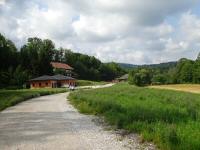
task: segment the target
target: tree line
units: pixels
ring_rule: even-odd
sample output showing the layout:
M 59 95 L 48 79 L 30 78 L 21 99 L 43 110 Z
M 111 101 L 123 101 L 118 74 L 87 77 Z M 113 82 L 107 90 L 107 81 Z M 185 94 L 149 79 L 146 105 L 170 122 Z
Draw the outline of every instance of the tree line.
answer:
M 139 67 L 132 69 L 129 73 L 129 82 L 130 84 L 134 84 L 139 86 L 143 86 L 153 84 L 177 84 L 190 83 L 199 84 L 200 82 L 200 54 L 199 54 L 196 60 L 192 60 L 184 58 L 182 58 L 176 63 L 170 64 L 166 67 L 167 66 L 163 67 L 162 66 L 158 67 L 146 66 Z M 172 65 L 175 64 L 174 66 Z
M 126 72 L 119 65 L 113 62 L 109 63 L 103 63 L 95 57 L 79 53 L 73 53 L 70 49 L 60 48 L 55 48 L 55 44 L 51 40 L 47 39 L 41 39 L 36 37 L 28 38 L 27 42 L 20 48 L 18 49 L 12 41 L 6 38 L 0 33 L 0 88 L 4 88 L 8 87 L 13 88 L 21 88 L 26 84 L 29 79 L 37 77 L 43 75 L 52 75 L 56 73 L 53 69 L 50 63 L 52 61 L 66 63 L 73 67 L 78 79 L 92 80 L 99 81 L 103 80 L 104 81 L 110 81 L 117 77 L 122 75 Z

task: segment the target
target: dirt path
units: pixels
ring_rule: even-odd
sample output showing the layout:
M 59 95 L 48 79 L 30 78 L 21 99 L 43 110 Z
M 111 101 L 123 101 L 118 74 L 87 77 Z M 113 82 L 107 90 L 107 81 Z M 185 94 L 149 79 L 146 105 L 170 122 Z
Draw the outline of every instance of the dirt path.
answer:
M 152 146 L 146 146 L 140 144 L 136 135 L 133 135 L 131 139 L 129 138 L 121 138 L 121 136 L 117 135 L 112 131 L 108 131 L 104 130 L 102 126 L 97 124 L 93 121 L 96 117 L 81 114 L 77 112 L 77 110 L 72 107 L 66 99 L 66 96 L 70 93 L 63 93 L 61 94 L 51 95 L 32 99 L 19 104 L 13 107 L 8 108 L 0 113 L 0 150 L 112 150 L 135 149 L 152 149 Z

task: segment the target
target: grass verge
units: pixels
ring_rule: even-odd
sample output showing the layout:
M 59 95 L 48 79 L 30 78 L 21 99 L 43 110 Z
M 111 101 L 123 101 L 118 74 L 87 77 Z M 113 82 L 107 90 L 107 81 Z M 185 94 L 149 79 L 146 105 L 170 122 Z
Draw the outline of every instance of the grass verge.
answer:
M 77 83 L 76 81 L 77 86 L 88 86 L 99 85 L 103 85 L 107 83 L 103 81 L 99 82 L 95 81 L 83 80 L 77 80 Z
M 26 100 L 32 98 L 40 96 L 53 94 L 58 93 L 66 92 L 67 90 L 64 88 L 50 89 L 46 88 L 41 88 L 43 89 L 30 89 L 14 90 L 0 90 L 0 111 L 10 106 L 12 106 L 18 103 Z
M 149 141 L 153 141 L 160 149 L 169 150 L 195 150 L 200 149 L 200 116 L 200 95 L 196 94 L 176 91 L 168 90 L 154 89 L 138 87 L 133 86 L 126 84 L 118 84 L 111 87 L 102 89 L 96 89 L 84 90 L 71 93 L 69 97 L 71 103 L 79 109 L 83 113 L 100 115 L 104 116 L 107 121 L 118 128 L 122 128 L 127 130 L 131 132 L 135 132 L 140 133 L 145 140 Z

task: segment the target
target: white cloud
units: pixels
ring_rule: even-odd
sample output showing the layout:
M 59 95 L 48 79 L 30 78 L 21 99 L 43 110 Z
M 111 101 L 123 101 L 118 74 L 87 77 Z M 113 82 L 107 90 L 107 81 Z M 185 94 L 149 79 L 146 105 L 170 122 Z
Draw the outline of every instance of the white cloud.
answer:
M 200 17 L 192 12 L 193 7 L 199 0 L 176 0 L 172 1 L 156 0 L 150 0 L 146 1 L 142 0 L 117 0 L 113 1 L 109 0 L 57 0 L 59 1 L 47 0 L 42 1 L 36 0 L 27 1 L 23 0 L 16 1 L 12 0 L 4 1 L 0 0 L 0 32 L 4 34 L 18 45 L 22 45 L 28 37 L 37 36 L 41 38 L 50 38 L 55 42 L 57 46 L 61 46 L 74 49 L 79 52 L 86 53 L 90 55 L 94 55 L 105 62 L 113 61 L 142 64 L 147 63 L 158 63 L 164 61 L 176 60 L 182 57 L 194 58 L 200 48 Z M 170 17 L 174 18 L 174 21 L 170 21 Z
M 4 5 L 5 4 L 5 0 L 0 0 L 0 5 Z
M 118 15 L 112 14 L 113 15 L 104 16 L 98 15 L 100 16 L 95 16 L 91 15 L 91 16 L 80 15 L 80 19 L 74 22 L 73 25 L 75 31 L 77 35 L 81 39 L 85 41 L 101 41 L 105 42 L 105 41 L 117 39 L 122 37 L 128 32 L 126 31 L 129 26 L 129 21 L 126 17 Z
M 21 45 L 25 41 L 27 37 L 36 36 L 40 37 L 41 38 L 49 38 L 56 41 L 63 40 L 64 40 L 68 37 L 72 36 L 73 32 L 72 25 L 71 26 L 72 20 L 72 18 L 74 13 L 70 6 L 65 3 L 61 2 L 57 2 L 56 4 L 52 1 L 48 1 L 46 8 L 42 8 L 41 4 L 34 1 L 28 3 L 23 2 L 22 5 L 17 6 L 12 3 L 12 1 L 8 1 L 10 2 L 4 7 L 2 11 L 3 13 L 0 17 L 0 21 L 3 22 L 3 26 L 0 27 L 0 32 L 2 32 L 6 34 L 10 38 L 16 37 L 17 43 L 18 41 Z M 21 12 L 17 12 L 15 15 L 15 10 L 18 11 L 22 8 Z M 11 29 L 12 34 L 9 34 Z M 10 17 L 10 19 L 7 18 Z
M 189 41 L 194 42 L 200 42 L 200 18 L 190 12 L 186 12 L 188 13 L 183 14 L 180 21 L 180 25 L 183 36 Z

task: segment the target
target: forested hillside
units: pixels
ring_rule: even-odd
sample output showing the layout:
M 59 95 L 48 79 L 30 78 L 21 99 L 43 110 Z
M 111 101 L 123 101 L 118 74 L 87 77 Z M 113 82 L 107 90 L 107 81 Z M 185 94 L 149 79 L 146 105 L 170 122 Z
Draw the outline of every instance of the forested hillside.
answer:
M 140 65 L 131 64 L 123 63 L 118 63 L 122 68 L 130 70 L 134 68 L 140 67 L 155 68 L 167 69 L 173 67 L 175 67 L 177 63 L 178 62 L 172 61 L 174 62 L 169 62 L 156 64 L 152 64 Z
M 180 59 L 177 63 L 170 63 L 163 65 L 156 65 L 158 66 L 152 65 L 142 66 L 132 69 L 129 74 L 129 83 L 134 84 L 141 86 L 152 84 L 172 84 L 191 83 L 200 83 L 200 57 L 198 56 L 196 60 L 192 60 L 184 58 Z
M 27 83 L 28 80 L 35 77 L 43 75 L 50 75 L 54 74 L 52 66 L 50 64 L 51 61 L 56 61 L 66 63 L 72 66 L 77 74 L 77 79 L 83 79 L 101 81 L 99 80 L 109 81 L 119 76 L 124 74 L 125 72 L 120 66 L 115 63 L 103 63 L 99 60 L 94 57 L 78 53 L 75 53 L 68 49 L 62 48 L 56 49 L 54 44 L 51 40 L 47 39 L 42 40 L 42 39 L 36 37 L 32 38 L 28 38 L 27 43 L 18 50 L 15 45 L 11 40 L 7 39 L 2 35 L 0 33 L 0 88 L 4 88 L 8 87 L 15 88 L 20 88 Z

